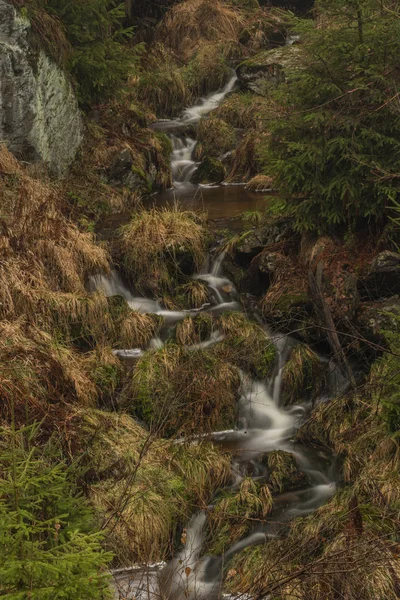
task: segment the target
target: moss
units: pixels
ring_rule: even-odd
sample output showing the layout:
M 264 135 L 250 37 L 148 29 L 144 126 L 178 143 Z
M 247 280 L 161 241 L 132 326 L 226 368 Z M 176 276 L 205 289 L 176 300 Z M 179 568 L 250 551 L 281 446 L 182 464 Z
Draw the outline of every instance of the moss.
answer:
M 194 183 L 203 184 L 210 184 L 219 183 L 223 181 L 225 176 L 225 170 L 222 162 L 216 159 L 210 158 L 207 157 L 200 165 L 193 175 L 192 180 Z
M 167 435 L 185 434 L 199 434 L 233 427 L 235 422 L 236 404 L 236 394 L 239 384 L 239 376 L 236 370 L 211 351 L 201 350 L 189 350 L 173 344 L 168 344 L 160 350 L 147 352 L 138 362 L 134 373 L 129 376 L 123 390 L 121 399 L 123 406 L 133 414 L 144 420 L 152 429 Z
M 282 392 L 281 396 L 284 405 L 292 404 L 306 400 L 313 400 L 321 394 L 325 387 L 325 378 L 324 376 L 325 368 L 318 356 L 307 345 L 299 344 L 293 350 L 283 369 L 282 378 Z

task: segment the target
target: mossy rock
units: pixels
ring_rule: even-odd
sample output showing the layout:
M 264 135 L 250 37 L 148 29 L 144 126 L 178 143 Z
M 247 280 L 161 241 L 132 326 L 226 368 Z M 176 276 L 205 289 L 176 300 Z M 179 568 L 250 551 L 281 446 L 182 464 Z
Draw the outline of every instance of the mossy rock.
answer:
M 303 66 L 302 51 L 300 46 L 293 45 L 271 50 L 265 50 L 246 60 L 240 64 L 237 70 L 240 85 L 242 89 L 251 91 L 262 96 L 267 96 L 272 89 L 286 82 L 289 78 L 293 78 Z
M 298 344 L 292 351 L 290 356 L 283 369 L 282 376 L 282 385 L 281 398 L 284 405 L 294 404 L 306 400 L 313 400 L 319 396 L 324 390 L 326 383 L 324 373 L 326 368 L 319 358 L 309 347 L 304 344 Z
M 306 487 L 309 483 L 306 476 L 299 468 L 294 457 L 291 453 L 281 450 L 268 452 L 268 453 L 262 456 L 260 462 L 268 469 L 267 482 L 272 494 L 278 494 L 299 489 Z
M 224 180 L 225 176 L 225 169 L 221 161 L 219 160 L 207 157 L 203 161 L 195 172 L 192 178 L 193 183 L 202 184 L 215 184 L 220 183 Z
M 227 152 L 231 151 L 236 147 L 237 141 L 237 137 L 235 129 L 222 119 L 214 117 L 209 118 L 203 118 L 200 122 L 197 129 L 197 136 L 198 144 L 196 148 L 196 159 L 202 159 L 203 157 L 212 158 L 219 158 Z
M 215 352 L 228 361 L 258 379 L 266 379 L 271 376 L 276 361 L 277 351 L 272 341 L 268 336 L 263 328 L 257 323 L 248 319 L 245 314 L 237 312 L 227 312 L 220 316 L 217 322 L 216 327 L 225 335 L 225 339 L 216 347 Z
M 176 341 L 180 344 L 188 346 L 200 343 L 209 339 L 215 325 L 211 316 L 205 313 L 201 313 L 194 317 L 187 317 L 178 323 L 175 329 L 174 336 Z
M 151 429 L 168 436 L 210 433 L 214 431 L 232 428 L 236 421 L 236 399 L 240 381 L 237 369 L 211 350 L 190 349 L 170 343 L 166 345 L 160 350 L 150 350 L 139 360 L 133 373 L 129 374 L 121 395 L 121 405 L 131 413 L 145 422 Z

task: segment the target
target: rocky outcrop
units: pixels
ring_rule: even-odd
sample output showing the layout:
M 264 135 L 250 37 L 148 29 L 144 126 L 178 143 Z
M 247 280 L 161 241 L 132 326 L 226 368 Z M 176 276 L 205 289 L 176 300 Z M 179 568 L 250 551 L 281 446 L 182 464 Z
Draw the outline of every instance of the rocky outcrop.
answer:
M 359 281 L 358 288 L 362 300 L 370 300 L 390 297 L 400 293 L 400 253 L 388 251 L 383 251 L 375 257 L 372 263 L 368 275 Z
M 239 65 L 237 72 L 239 83 L 241 89 L 251 91 L 259 95 L 266 96 L 270 90 L 285 82 L 297 72 L 302 66 L 302 51 L 301 46 L 295 45 L 291 45 L 281 48 L 264 51 L 245 61 Z
M 53 174 L 63 176 L 74 158 L 82 139 L 82 123 L 76 99 L 72 88 L 64 73 L 43 51 L 34 52 L 29 44 L 30 24 L 27 18 L 17 13 L 14 7 L 4 0 L 0 0 L 0 141 L 5 142 L 11 152 L 28 161 L 46 163 Z

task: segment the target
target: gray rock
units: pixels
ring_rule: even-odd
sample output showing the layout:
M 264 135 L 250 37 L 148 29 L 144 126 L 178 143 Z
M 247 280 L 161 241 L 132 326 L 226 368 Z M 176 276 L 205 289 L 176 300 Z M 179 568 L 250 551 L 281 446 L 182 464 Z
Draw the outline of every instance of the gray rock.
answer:
M 235 251 L 235 258 L 241 263 L 250 261 L 256 256 L 265 248 L 288 238 L 293 234 L 292 224 L 290 219 L 279 219 L 273 223 L 262 226 L 249 232 L 237 245 Z
M 237 72 L 240 88 L 251 91 L 259 95 L 266 96 L 271 89 L 283 83 L 296 74 L 302 66 L 302 51 L 301 46 L 293 45 L 281 48 L 264 51 L 245 61 L 239 65 Z
M 17 13 L 16 9 L 4 0 L 0 0 L 0 142 L 5 142 L 11 152 L 28 161 L 46 163 L 52 173 L 58 176 L 64 175 L 74 158 L 82 139 L 82 122 L 75 95 L 70 84 L 62 70 L 42 51 L 34 53 L 29 44 L 30 23 L 28 19 Z
M 108 182 L 115 187 L 124 187 L 132 191 L 135 191 L 145 195 L 148 193 L 151 185 L 151 179 L 147 180 L 144 173 L 139 172 L 135 167 L 131 152 L 128 148 L 126 148 L 116 156 L 107 171 Z
M 358 282 L 359 293 L 362 300 L 385 298 L 400 294 L 400 253 L 385 251 L 376 256 L 371 265 L 368 275 Z

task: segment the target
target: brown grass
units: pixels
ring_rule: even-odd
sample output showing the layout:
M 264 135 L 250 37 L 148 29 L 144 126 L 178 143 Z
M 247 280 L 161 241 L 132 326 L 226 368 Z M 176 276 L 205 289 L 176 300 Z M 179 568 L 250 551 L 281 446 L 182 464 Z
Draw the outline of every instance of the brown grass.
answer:
M 243 26 L 243 15 L 238 9 L 218 0 L 189 0 L 172 7 L 156 30 L 155 40 L 163 43 L 181 57 L 183 61 L 188 61 L 194 54 L 200 42 L 237 42 L 239 34 Z
M 182 272 L 182 261 L 191 263 L 193 270 L 200 267 L 204 260 L 207 237 L 206 231 L 199 216 L 193 212 L 183 211 L 176 206 L 168 209 L 141 211 L 134 214 L 130 223 L 122 228 L 120 234 L 120 252 L 122 263 L 127 274 L 131 279 L 138 290 L 157 292 L 161 290 L 169 291 Z

